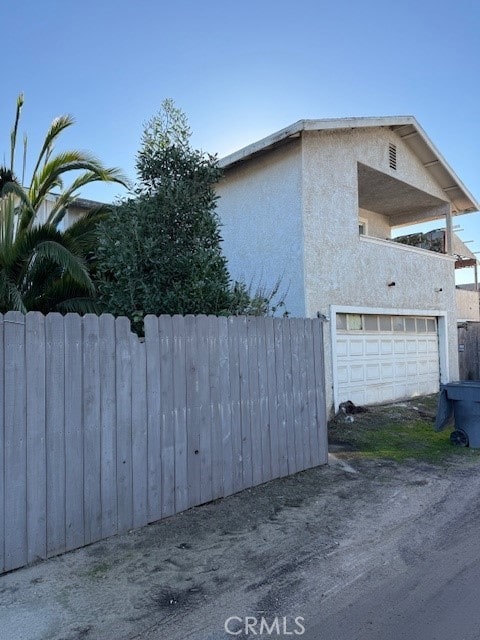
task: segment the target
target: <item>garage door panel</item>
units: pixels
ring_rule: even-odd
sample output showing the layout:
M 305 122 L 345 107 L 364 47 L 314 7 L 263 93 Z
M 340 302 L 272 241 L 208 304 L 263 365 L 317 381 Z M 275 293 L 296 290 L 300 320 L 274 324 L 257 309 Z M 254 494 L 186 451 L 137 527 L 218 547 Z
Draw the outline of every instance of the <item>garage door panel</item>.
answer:
M 403 398 L 407 396 L 408 395 L 407 386 L 406 384 L 396 384 L 395 387 L 395 398 Z
M 418 342 L 418 352 L 421 354 L 426 354 L 428 351 L 427 344 L 427 340 L 419 339 Z
M 337 377 L 339 384 L 348 383 L 349 379 L 348 374 L 348 366 L 344 365 L 340 365 L 342 366 L 338 366 L 337 373 Z
M 400 379 L 401 380 L 405 379 L 407 375 L 407 371 L 406 364 L 405 362 L 396 362 L 394 366 L 395 366 L 395 378 L 396 380 Z
M 392 363 L 390 362 L 387 363 L 383 362 L 381 364 L 381 374 L 382 380 L 386 381 L 393 380 L 394 376 L 394 367 Z
M 379 387 L 368 387 L 365 392 L 365 403 L 368 404 L 373 404 L 381 402 L 381 398 L 380 394 L 381 390 Z
M 338 339 L 337 340 L 337 356 L 339 357 L 348 356 L 348 340 L 345 338 L 340 338 Z
M 421 359 L 418 363 L 418 371 L 419 375 L 425 375 L 429 373 L 430 371 L 430 363 L 427 361 L 421 361 Z
M 394 342 L 394 353 L 397 354 L 401 354 L 405 353 L 405 340 L 400 340 L 396 339 Z
M 381 349 L 381 354 L 384 355 L 391 355 L 393 352 L 393 344 L 392 339 L 386 339 L 380 341 Z
M 364 367 L 363 363 L 358 365 L 350 365 L 350 373 L 349 380 L 354 383 L 356 382 L 363 381 L 364 379 Z
M 370 355 L 378 355 L 380 351 L 379 345 L 379 341 L 376 339 L 366 339 L 365 344 L 365 353 L 367 356 Z
M 363 339 L 352 339 L 349 344 L 349 355 L 352 356 L 359 356 L 363 355 L 364 351 L 364 343 Z
M 433 354 L 438 357 L 438 341 L 433 339 L 430 339 L 427 343 L 427 351 L 429 354 Z
M 407 384 L 406 386 L 407 392 L 406 396 L 414 396 L 419 394 L 418 387 L 418 381 L 415 381 L 415 382 Z
M 420 380 L 418 387 L 418 393 L 422 395 L 430 393 L 431 383 L 428 381 L 421 382 Z
M 417 341 L 414 339 L 410 339 L 406 340 L 406 353 L 411 354 L 416 354 L 417 352 Z
M 416 377 L 417 375 L 417 362 L 407 362 L 407 377 L 411 378 L 412 377 Z
M 395 389 L 393 385 L 392 386 L 386 385 L 388 386 L 381 387 L 379 390 L 379 402 L 388 402 L 394 400 L 395 396 Z
M 373 381 L 378 381 L 381 379 L 380 372 L 380 367 L 379 363 L 374 363 L 376 364 L 368 364 L 365 366 L 366 376 L 365 375 L 366 380 Z
M 414 318 L 406 319 L 403 323 L 378 322 L 378 333 L 374 331 L 375 323 L 364 322 L 368 329 L 364 331 L 356 325 L 350 332 L 343 328 L 337 335 L 336 353 L 337 357 L 337 387 L 339 402 L 350 400 L 356 404 L 370 404 L 393 401 L 400 398 L 437 392 L 439 387 L 439 368 L 438 335 L 432 332 L 432 327 L 436 327 L 436 319 Z M 402 326 L 406 327 L 404 332 L 392 330 Z M 381 328 L 391 326 L 390 331 L 385 331 Z
M 365 392 L 363 389 L 353 389 L 351 393 L 351 397 L 349 398 L 354 404 L 359 405 L 366 404 L 367 402 Z

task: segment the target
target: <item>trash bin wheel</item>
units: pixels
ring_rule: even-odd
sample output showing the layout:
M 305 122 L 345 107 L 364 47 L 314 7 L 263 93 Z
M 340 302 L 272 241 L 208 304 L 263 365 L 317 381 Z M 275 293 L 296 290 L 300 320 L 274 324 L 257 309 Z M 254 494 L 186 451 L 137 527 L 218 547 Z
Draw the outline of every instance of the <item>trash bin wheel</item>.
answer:
M 466 447 L 469 443 L 468 436 L 465 431 L 461 429 L 457 429 L 452 432 L 450 436 L 450 440 L 453 445 Z

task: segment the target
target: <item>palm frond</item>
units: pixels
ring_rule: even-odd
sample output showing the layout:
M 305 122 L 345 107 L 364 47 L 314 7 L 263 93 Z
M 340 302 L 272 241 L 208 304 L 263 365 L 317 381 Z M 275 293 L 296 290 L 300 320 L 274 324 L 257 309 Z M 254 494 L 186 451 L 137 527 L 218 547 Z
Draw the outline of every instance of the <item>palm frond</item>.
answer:
M 15 215 L 15 202 L 13 196 L 3 195 L 0 199 L 0 245 L 3 249 L 8 251 L 8 248 L 12 246 L 15 238 L 15 224 L 16 220 Z
M 16 309 L 21 311 L 36 310 L 46 313 L 53 310 L 87 312 L 96 310 L 94 298 L 95 290 L 88 270 L 93 260 L 97 243 L 97 223 L 106 217 L 107 208 L 103 207 L 92 211 L 63 233 L 57 228 L 69 207 L 83 186 L 95 181 L 114 182 L 127 186 L 127 180 L 118 168 L 106 168 L 91 154 L 76 150 L 55 153 L 55 144 L 59 135 L 74 122 L 71 116 L 62 116 L 54 120 L 48 130 L 35 163 L 29 189 L 23 188 L 26 164 L 27 138 L 24 136 L 22 175 L 21 184 L 16 180 L 13 170 L 23 98 L 21 94 L 18 99 L 15 120 L 11 135 L 10 169 L 0 167 L 0 312 Z M 49 215 L 47 223 L 38 224 L 40 212 L 54 190 L 60 190 L 60 194 Z M 63 183 L 65 174 L 80 172 L 65 190 Z
M 63 115 L 54 119 L 49 128 L 46 135 L 34 169 L 32 176 L 35 177 L 46 154 L 48 154 L 52 147 L 54 142 L 62 131 L 74 124 L 74 120 L 72 116 L 68 115 Z
M 25 306 L 20 292 L 14 282 L 11 281 L 3 270 L 0 273 L 0 311 L 4 313 L 9 310 L 19 311 L 23 313 L 27 313 L 27 309 Z
M 79 256 L 74 256 L 68 249 L 57 242 L 51 241 L 46 241 L 38 244 L 36 250 L 36 259 L 40 259 L 45 258 L 60 266 L 75 281 L 80 285 L 84 287 L 89 291 L 94 292 L 94 286 L 92 282 L 85 263 Z
M 48 270 L 55 271 L 56 267 L 60 267 L 60 274 L 69 274 L 82 285 L 90 289 L 92 286 L 87 270 L 85 261 L 80 251 L 72 251 L 72 244 L 61 232 L 51 225 L 46 224 L 22 232 L 16 239 L 6 257 L 9 271 L 16 281 L 21 284 L 22 290 L 27 290 L 35 279 L 37 271 L 43 267 L 45 260 L 48 264 L 45 273 L 42 273 L 42 279 L 48 278 Z
M 36 258 L 37 245 L 42 242 L 49 240 L 55 242 L 61 241 L 61 235 L 56 229 L 44 226 L 35 228 L 30 231 L 24 231 L 16 234 L 12 243 L 8 244 L 4 243 L 1 247 L 1 252 L 3 265 L 3 269 L 7 272 L 10 278 L 17 283 L 17 287 L 22 294 L 26 292 L 32 284 L 33 280 L 33 270 L 34 266 L 38 266 L 39 262 Z M 50 269 L 54 268 L 51 262 Z
M 0 193 L 0 196 L 5 196 L 11 194 L 17 198 L 21 202 L 16 208 L 18 215 L 18 224 L 20 230 L 28 226 L 30 222 L 35 220 L 36 212 L 31 205 L 31 202 L 27 192 L 25 190 L 20 184 L 15 181 L 5 183 Z
M 102 164 L 92 156 L 86 155 L 79 152 L 70 151 L 57 155 L 48 162 L 37 175 L 32 183 L 32 187 L 30 195 L 34 209 L 57 185 L 63 173 L 74 171 L 86 171 L 91 173 L 95 176 L 95 180 L 107 182 L 116 182 L 125 186 L 125 179 L 122 173 L 117 168 L 108 169 L 104 168 Z M 90 182 L 94 181 L 93 177 Z
M 15 118 L 14 125 L 11 134 L 11 146 L 10 165 L 10 169 L 13 173 L 14 169 L 14 162 L 16 146 L 16 141 L 19 121 L 21 112 L 24 102 L 24 97 L 22 93 L 20 93 L 17 99 L 16 113 Z
M 68 207 L 78 195 L 80 189 L 88 184 L 99 181 L 103 181 L 116 182 L 126 186 L 125 179 L 119 169 L 103 169 L 102 175 L 93 171 L 87 171 L 75 179 L 69 188 L 66 189 L 58 198 L 48 217 L 47 222 L 56 225 L 60 223 L 66 213 Z
M 23 148 L 22 169 L 22 173 L 21 184 L 24 185 L 25 183 L 26 164 L 27 160 L 27 158 L 28 138 L 26 134 L 24 134 L 23 141 Z
M 87 255 L 91 252 L 95 251 L 98 238 L 98 224 L 107 219 L 111 211 L 111 207 L 107 205 L 94 208 L 85 215 L 80 218 L 67 228 L 63 235 L 69 246 L 75 246 L 81 251 L 83 255 Z
M 33 286 L 25 298 L 25 304 L 29 309 L 34 308 L 45 313 L 52 311 L 58 311 L 62 313 L 72 312 L 85 313 L 97 313 L 98 309 L 92 294 L 76 282 L 67 274 L 54 277 L 45 282 L 43 287 Z
M 50 212 L 47 222 L 56 225 L 60 223 L 67 211 L 68 207 L 75 198 L 78 197 L 78 193 L 79 189 L 97 179 L 96 173 L 91 172 L 85 172 L 74 180 L 70 186 L 59 196 Z
M 69 277 L 61 267 L 46 259 L 35 259 L 28 271 L 28 277 L 23 280 L 21 290 L 25 305 L 30 310 L 37 310 L 48 314 L 49 310 L 54 311 L 57 300 L 52 292 L 56 283 L 60 282 Z M 81 290 L 81 295 L 91 295 L 84 288 L 76 286 Z M 71 295 L 63 295 L 63 299 Z
M 56 310 L 62 313 L 77 313 L 82 315 L 89 313 L 100 314 L 100 306 L 93 298 L 81 297 L 76 298 L 73 298 L 57 303 Z
M 11 182 L 16 182 L 15 176 L 13 172 L 4 165 L 0 165 L 0 198 L 2 195 L 3 189 L 5 185 Z

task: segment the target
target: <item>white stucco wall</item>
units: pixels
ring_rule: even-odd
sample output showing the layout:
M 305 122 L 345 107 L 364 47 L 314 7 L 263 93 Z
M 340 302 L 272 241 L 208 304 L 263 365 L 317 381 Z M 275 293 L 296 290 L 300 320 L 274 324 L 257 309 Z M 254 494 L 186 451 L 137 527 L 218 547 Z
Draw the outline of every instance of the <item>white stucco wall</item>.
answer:
M 242 280 L 249 284 L 264 286 L 270 290 L 281 277 L 280 292 L 288 290 L 284 307 L 293 316 L 305 316 L 305 298 L 303 276 L 302 201 L 301 186 L 301 144 L 299 139 L 279 149 L 228 170 L 217 188 L 218 199 L 217 210 L 222 226 L 223 250 L 228 260 L 229 270 L 233 279 Z
M 480 321 L 479 293 L 477 291 L 473 291 L 462 289 L 456 289 L 457 317 L 457 321 Z
M 445 312 L 447 330 L 444 363 L 448 362 L 448 371 L 443 371 L 443 379 L 457 379 L 458 370 L 455 288 L 453 258 L 380 240 L 358 236 L 358 221 L 357 162 L 362 163 L 445 200 L 444 193 L 418 160 L 394 132 L 380 128 L 373 130 L 360 130 L 324 132 L 305 132 L 303 139 L 303 212 L 306 315 L 313 316 L 319 312 L 329 317 L 332 305 L 382 309 L 440 310 Z M 333 368 L 330 329 L 325 330 L 327 402 L 331 405 L 333 398 Z M 393 142 L 397 147 L 397 171 L 390 169 L 388 161 L 388 142 Z M 395 286 L 386 286 L 395 281 Z
M 358 211 L 359 219 L 365 220 L 367 224 L 367 230 L 366 235 L 383 239 L 390 238 L 391 236 L 391 227 L 387 216 L 361 208 L 359 208 Z
M 62 230 L 66 229 L 85 215 L 86 211 L 85 209 L 80 209 L 70 205 L 59 227 Z M 42 224 L 45 223 L 56 202 L 56 197 L 48 195 L 45 199 L 40 208 L 37 217 L 38 224 Z

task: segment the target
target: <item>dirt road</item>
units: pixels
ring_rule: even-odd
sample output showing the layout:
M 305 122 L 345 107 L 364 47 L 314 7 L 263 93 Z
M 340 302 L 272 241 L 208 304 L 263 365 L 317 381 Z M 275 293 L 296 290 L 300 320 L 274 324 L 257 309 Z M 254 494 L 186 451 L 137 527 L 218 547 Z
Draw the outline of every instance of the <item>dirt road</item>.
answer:
M 477 640 L 480 636 L 480 548 L 478 543 L 480 530 L 479 505 L 477 500 L 475 506 L 475 520 L 466 512 L 455 523 L 451 522 L 444 540 L 438 539 L 435 547 L 427 546 L 414 561 L 394 568 L 376 568 L 351 585 L 347 586 L 339 597 L 322 602 L 321 600 L 311 607 L 308 629 L 302 637 L 306 640 L 382 640 L 390 638 L 397 640 Z
M 287 630 L 296 616 L 304 617 L 305 638 L 343 640 L 341 635 L 324 636 L 327 622 L 334 625 L 346 617 L 344 607 L 355 606 L 355 597 L 384 580 L 391 580 L 418 565 L 433 552 L 451 556 L 449 548 L 445 546 L 456 523 L 469 518 L 475 528 L 480 495 L 480 468 L 470 460 L 436 466 L 415 462 L 399 465 L 386 461 L 358 460 L 351 462 L 354 471 L 333 466 L 310 470 L 190 511 L 124 536 L 117 537 L 0 577 L 0 637 L 10 640 L 69 640 L 184 639 L 212 640 L 246 636 L 241 630 L 245 616 L 286 618 Z M 231 617 L 230 630 L 240 633 L 236 636 L 225 634 L 224 624 Z
M 410 524 L 403 525 L 398 533 L 376 546 L 383 554 L 388 548 L 388 560 L 384 563 L 375 563 L 351 585 L 347 585 L 333 598 L 322 598 L 310 602 L 308 631 L 302 636 L 307 640 L 382 640 L 390 638 L 397 640 L 477 640 L 480 636 L 480 546 L 480 497 L 478 472 L 457 471 L 450 476 L 453 482 L 448 493 L 443 500 L 428 506 L 423 515 Z

